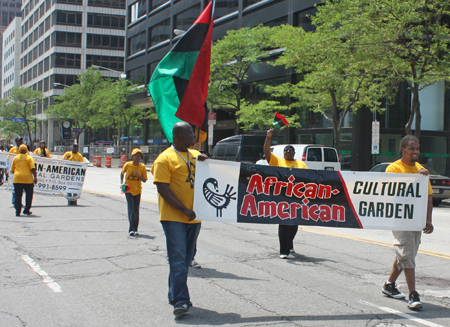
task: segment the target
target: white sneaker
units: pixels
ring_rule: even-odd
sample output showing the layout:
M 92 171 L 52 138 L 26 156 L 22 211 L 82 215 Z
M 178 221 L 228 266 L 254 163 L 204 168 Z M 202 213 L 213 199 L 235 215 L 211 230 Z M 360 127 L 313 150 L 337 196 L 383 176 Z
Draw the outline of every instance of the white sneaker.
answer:
M 130 231 L 129 234 L 130 236 L 134 236 L 135 234 L 135 232 L 134 231 Z
M 294 249 L 292 249 L 294 248 L 290 249 L 290 253 L 296 253 Z
M 282 254 L 280 255 L 280 259 L 287 259 L 288 257 L 288 255 Z
M 193 259 L 190 265 L 190 267 L 195 268 L 201 268 L 201 265 L 196 262 L 195 259 Z

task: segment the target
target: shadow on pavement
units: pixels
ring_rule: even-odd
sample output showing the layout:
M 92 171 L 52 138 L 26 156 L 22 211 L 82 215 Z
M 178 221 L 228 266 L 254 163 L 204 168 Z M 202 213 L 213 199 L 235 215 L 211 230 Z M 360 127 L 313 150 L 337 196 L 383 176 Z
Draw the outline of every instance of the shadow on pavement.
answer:
M 190 275 L 189 273 L 190 278 L 200 277 L 203 278 L 216 278 L 229 279 L 250 280 L 260 280 L 260 279 L 241 277 L 233 274 L 220 272 L 215 269 L 207 268 L 202 268 L 200 269 L 190 269 Z

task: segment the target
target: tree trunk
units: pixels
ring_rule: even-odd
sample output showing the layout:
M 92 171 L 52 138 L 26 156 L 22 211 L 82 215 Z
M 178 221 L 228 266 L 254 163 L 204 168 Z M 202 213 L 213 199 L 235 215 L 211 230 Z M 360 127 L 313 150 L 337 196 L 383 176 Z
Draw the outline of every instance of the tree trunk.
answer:
M 420 129 L 421 117 L 420 112 L 419 91 L 419 85 L 415 83 L 414 83 L 411 89 L 412 95 L 412 101 L 411 105 L 410 114 L 407 124 L 405 126 L 405 130 L 407 135 L 412 135 L 412 129 L 411 129 L 414 118 L 415 118 L 415 136 L 418 137 L 420 136 Z
M 121 130 L 121 120 L 119 117 L 118 124 L 117 139 L 117 146 L 120 146 L 120 142 Z
M 332 101 L 332 113 L 333 133 L 333 145 L 336 149 L 339 155 L 340 135 L 339 112 L 337 104 L 336 95 L 334 90 L 333 89 L 329 89 L 330 94 Z

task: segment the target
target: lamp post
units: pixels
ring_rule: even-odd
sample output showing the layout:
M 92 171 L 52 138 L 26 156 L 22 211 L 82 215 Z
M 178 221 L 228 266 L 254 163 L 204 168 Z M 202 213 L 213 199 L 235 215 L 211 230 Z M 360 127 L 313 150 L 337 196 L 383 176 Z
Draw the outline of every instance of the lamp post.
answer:
M 95 69 L 102 70 L 102 69 L 110 71 L 115 73 L 120 74 L 120 78 L 122 79 L 126 79 L 127 75 L 123 72 L 120 72 L 106 67 L 95 65 L 91 66 Z

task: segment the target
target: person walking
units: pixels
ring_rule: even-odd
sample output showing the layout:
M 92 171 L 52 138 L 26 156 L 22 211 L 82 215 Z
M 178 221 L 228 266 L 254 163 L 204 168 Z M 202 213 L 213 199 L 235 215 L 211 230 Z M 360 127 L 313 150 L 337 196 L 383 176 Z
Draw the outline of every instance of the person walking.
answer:
M 197 159 L 203 161 L 208 157 L 195 150 L 189 150 L 194 144 L 195 135 L 191 126 L 187 123 L 179 122 L 173 126 L 173 145 L 160 154 L 153 164 L 151 172 L 154 176 L 154 183 L 157 188 L 160 219 L 166 238 L 167 253 L 170 267 L 169 276 L 169 288 L 168 295 L 169 303 L 174 306 L 173 314 L 177 317 L 187 313 L 192 305 L 187 285 L 188 270 L 194 256 L 197 239 L 201 226 L 201 221 L 197 221 L 193 206 L 195 171 Z
M 19 146 L 19 154 L 15 156 L 12 162 L 11 167 L 11 172 L 14 174 L 13 181 L 15 196 L 15 204 L 16 216 L 20 216 L 22 207 L 22 197 L 24 190 L 26 195 L 25 208 L 22 214 L 30 215 L 33 213 L 30 211 L 33 197 L 33 190 L 34 186 L 37 182 L 37 177 L 34 160 L 31 156 L 27 154 L 27 146 L 23 144 Z
M 44 157 L 51 158 L 49 151 L 46 147 L 46 143 L 44 142 L 40 142 L 40 147 L 35 149 L 33 152 L 33 154 L 35 154 L 41 157 Z
M 396 286 L 397 279 L 402 271 L 404 271 L 409 294 L 408 308 L 412 310 L 419 310 L 423 307 L 418 293 L 415 287 L 415 260 L 421 241 L 421 231 L 392 231 L 395 239 L 394 245 L 396 257 L 389 277 L 382 287 L 382 293 L 388 296 L 398 299 L 402 299 L 406 296 L 398 290 Z M 400 150 L 401 158 L 388 166 L 386 170 L 387 173 L 393 173 L 420 174 L 428 176 L 430 172 L 418 163 L 420 151 L 420 147 L 418 139 L 412 135 L 408 135 L 403 137 L 400 143 Z M 423 230 L 424 234 L 429 234 L 433 232 L 434 228 L 432 224 L 432 214 L 433 204 L 431 195 L 433 192 L 430 182 L 428 185 L 428 198 L 426 224 Z
M 269 165 L 272 166 L 286 167 L 304 169 L 308 169 L 307 165 L 303 162 L 295 159 L 295 150 L 293 146 L 289 145 L 285 146 L 284 151 L 284 158 L 282 159 L 275 155 L 270 151 L 271 142 L 274 130 L 273 128 L 268 130 L 264 145 L 264 151 L 265 157 Z M 293 242 L 298 230 L 298 225 L 280 224 L 278 228 L 278 233 L 280 248 L 280 259 L 288 259 L 290 253 L 295 253 L 293 245 Z M 286 220 L 287 223 L 290 222 Z
M 72 149 L 72 151 L 68 151 L 64 153 L 62 159 L 72 161 L 84 162 L 84 158 L 78 151 L 79 147 L 78 144 L 73 144 Z M 68 205 L 77 205 L 77 200 L 72 200 L 68 199 Z M 78 194 L 71 193 L 66 194 L 70 199 L 70 197 L 74 197 Z
M 127 202 L 127 206 L 129 225 L 129 235 L 132 236 L 138 235 L 139 216 L 140 202 L 142 190 L 142 184 L 148 180 L 146 166 L 140 162 L 142 157 L 142 153 L 140 149 L 136 148 L 131 152 L 132 160 L 125 163 L 120 174 L 120 183 L 123 184 L 124 175 L 126 183 L 130 188 L 125 194 Z
M 8 152 L 12 154 L 18 154 L 20 153 L 19 148 L 23 143 L 23 139 L 21 136 L 17 136 L 15 140 L 16 145 L 15 146 L 11 146 Z M 12 204 L 15 205 L 15 192 L 13 189 L 12 194 Z M 8 165 L 10 157 L 8 155 L 7 165 Z M 29 148 L 26 148 L 27 152 L 25 153 L 29 154 L 28 149 Z M 8 168 L 10 167 L 7 167 L 7 175 L 8 173 Z M 13 181 L 14 179 L 12 175 Z M 9 179 L 9 176 L 8 177 Z

